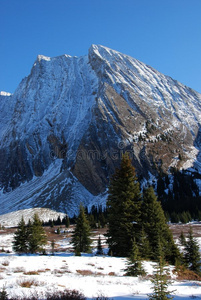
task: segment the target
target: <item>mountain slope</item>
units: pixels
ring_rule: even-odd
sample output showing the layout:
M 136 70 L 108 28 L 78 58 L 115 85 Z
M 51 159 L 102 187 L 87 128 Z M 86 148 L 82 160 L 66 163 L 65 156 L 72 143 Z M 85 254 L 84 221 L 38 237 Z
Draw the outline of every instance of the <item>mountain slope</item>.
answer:
M 139 177 L 148 179 L 152 173 L 155 177 L 160 171 L 167 172 L 171 166 L 179 168 L 188 168 L 196 164 L 196 169 L 200 170 L 199 153 L 200 149 L 201 95 L 189 88 L 133 58 L 102 46 L 92 45 L 87 56 L 79 57 L 71 57 L 67 55 L 54 58 L 38 56 L 29 76 L 24 78 L 13 95 L 0 94 L 0 153 L 1 157 L 0 166 L 0 180 L 2 209 L 0 213 L 5 213 L 17 209 L 40 206 L 64 211 L 73 214 L 76 210 L 80 201 L 87 205 L 104 202 L 106 189 L 111 175 L 119 164 L 121 153 L 126 150 L 130 152 Z

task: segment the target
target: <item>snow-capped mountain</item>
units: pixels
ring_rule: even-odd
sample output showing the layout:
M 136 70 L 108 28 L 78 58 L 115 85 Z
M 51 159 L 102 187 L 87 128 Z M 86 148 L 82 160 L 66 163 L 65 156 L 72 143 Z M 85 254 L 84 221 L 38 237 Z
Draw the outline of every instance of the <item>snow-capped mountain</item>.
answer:
M 118 164 L 122 153 L 126 150 L 130 152 L 139 177 L 148 179 L 152 175 L 156 176 L 161 169 L 166 173 L 171 166 L 179 168 L 194 168 L 200 171 L 200 161 L 201 133 L 200 129 L 201 119 L 201 94 L 162 74 L 152 68 L 133 58 L 103 46 L 91 45 L 87 56 L 73 57 L 66 55 L 52 58 L 39 55 L 32 68 L 30 75 L 23 79 L 13 95 L 4 93 L 0 93 L 0 169 L 1 205 L 0 214 L 31 207 L 47 207 L 74 214 L 80 202 L 88 205 L 105 203 L 108 180 Z

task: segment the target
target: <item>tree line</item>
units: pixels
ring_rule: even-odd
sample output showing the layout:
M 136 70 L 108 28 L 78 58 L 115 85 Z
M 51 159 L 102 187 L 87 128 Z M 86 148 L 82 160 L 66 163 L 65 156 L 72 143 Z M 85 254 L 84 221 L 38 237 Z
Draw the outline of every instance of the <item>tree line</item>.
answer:
M 78 216 L 74 218 L 75 228 L 72 237 L 72 243 L 76 255 L 80 255 L 83 252 L 91 252 L 91 228 L 102 220 L 104 225 L 107 219 L 107 230 L 106 237 L 109 248 L 109 255 L 118 256 L 129 257 L 130 265 L 127 271 L 133 274 L 143 272 L 141 268 L 141 261 L 145 259 L 157 261 L 162 257 L 166 261 L 172 264 L 184 264 L 189 267 L 195 265 L 192 261 L 196 257 L 199 266 L 199 253 L 196 242 L 191 233 L 186 241 L 185 256 L 180 252 L 173 239 L 173 235 L 167 224 L 166 218 L 160 202 L 159 202 L 152 186 L 148 187 L 141 192 L 139 183 L 133 166 L 129 157 L 126 153 L 122 158 L 120 166 L 115 172 L 111 178 L 108 191 L 107 210 L 98 210 L 94 208 L 89 214 L 81 204 Z M 37 215 L 35 215 L 33 221 L 26 226 L 23 219 L 23 217 L 14 236 L 13 248 L 17 253 L 28 252 L 34 253 L 41 250 L 47 241 L 42 224 Z M 100 236 L 97 245 L 99 255 L 103 253 Z M 69 220 L 66 216 L 63 223 L 69 226 Z M 193 267 L 194 271 L 198 272 L 199 267 Z M 62 220 L 58 221 L 62 224 Z M 188 243 L 192 243 L 190 247 Z
M 179 222 L 183 223 L 187 223 L 192 220 L 196 220 L 201 221 L 201 197 L 199 193 L 199 189 L 196 183 L 196 179 L 200 179 L 201 175 L 195 172 L 193 173 L 185 170 L 179 171 L 173 167 L 169 175 L 161 173 L 157 181 L 157 192 L 158 198 L 161 202 L 163 208 L 166 214 L 167 219 L 173 223 L 177 223 Z
M 44 230 L 42 226 L 42 222 L 40 220 L 38 216 L 38 214 L 34 214 L 33 221 L 29 220 L 29 221 L 28 225 L 26 225 L 23 216 L 21 219 L 18 225 L 18 227 L 15 233 L 14 232 L 13 250 L 18 253 L 32 253 L 40 252 L 44 251 L 44 246 L 46 245 L 47 241 L 47 237 Z

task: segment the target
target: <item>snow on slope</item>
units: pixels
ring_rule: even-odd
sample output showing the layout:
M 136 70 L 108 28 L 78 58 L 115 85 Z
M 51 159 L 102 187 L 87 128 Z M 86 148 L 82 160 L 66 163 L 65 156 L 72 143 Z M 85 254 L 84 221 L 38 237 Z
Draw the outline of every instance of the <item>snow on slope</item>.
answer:
M 201 94 L 189 88 L 168 76 L 166 76 L 149 66 L 131 57 L 103 46 L 93 45 L 88 52 L 93 52 L 108 66 L 107 71 L 110 81 L 118 93 L 122 93 L 122 88 L 124 84 L 123 91 L 126 88 L 141 96 L 141 101 L 149 104 L 152 109 L 156 110 L 159 116 L 163 110 L 167 110 L 175 116 L 175 125 L 177 125 L 178 121 L 186 125 L 190 130 L 194 131 L 197 126 L 197 123 L 201 123 L 201 117 L 200 113 L 201 107 Z
M 0 91 L 0 96 L 10 96 L 12 94 L 4 91 Z
M 15 123 L 15 134 L 16 138 L 21 140 L 29 138 L 29 136 L 35 133 L 40 134 L 41 143 L 46 144 L 46 139 L 49 132 L 53 131 L 55 135 L 62 132 L 67 142 L 72 155 L 78 144 L 90 121 L 91 111 L 94 101 L 94 97 L 93 92 L 97 85 L 97 79 L 88 62 L 87 56 L 78 58 L 64 55 L 59 57 L 49 59 L 39 56 L 33 67 L 29 76 L 23 79 L 12 98 L 12 103 L 15 103 L 13 114 L 11 119 L 7 126 L 7 131 L 11 130 Z M 2 133 L 1 142 L 8 143 L 12 140 L 12 136 L 8 137 L 9 136 Z
M 17 189 L 8 193 L 4 193 L 1 191 L 0 195 L 1 203 L 1 207 L 0 211 L 2 215 L 10 212 L 15 211 L 21 210 L 21 206 L 25 209 L 36 207 L 47 207 L 45 208 L 57 207 L 58 214 L 60 214 L 60 211 L 68 213 L 69 217 L 73 217 L 74 214 L 78 212 L 79 206 L 80 203 L 91 208 L 92 205 L 105 205 L 107 194 L 96 196 L 96 197 L 90 194 L 68 170 L 65 172 L 60 172 L 62 163 L 61 160 L 55 160 L 49 168 L 44 173 L 41 177 L 35 177 L 29 182 L 22 183 Z M 68 188 L 68 184 L 70 189 L 69 200 L 68 197 L 68 190 L 66 193 L 66 199 L 60 202 L 57 200 L 59 196 L 64 188 Z M 10 218 L 11 214 L 8 215 L 9 219 L 3 224 L 6 226 L 16 226 L 16 219 Z M 49 200 L 52 193 L 55 193 L 55 202 L 54 204 Z M 1 216 L 0 218 L 0 225 L 1 223 Z M 52 216 L 50 213 L 50 219 Z M 58 204 L 56 205 L 56 201 Z
M 152 284 L 148 277 L 132 277 L 124 276 L 127 263 L 127 258 L 89 255 L 83 254 L 79 258 L 72 253 L 66 252 L 55 253 L 55 256 L 49 255 L 45 256 L 35 255 L 17 255 L 13 253 L 0 253 L 0 264 L 1 268 L 0 281 L 0 289 L 5 288 L 10 297 L 14 296 L 29 297 L 38 294 L 38 299 L 44 299 L 45 292 L 53 292 L 66 289 L 75 289 L 81 292 L 90 300 L 99 295 L 103 295 L 115 300 L 148 299 L 148 295 L 152 292 Z M 200 282 L 194 281 L 177 281 L 172 274 L 172 283 L 168 290 L 174 290 L 174 300 L 186 299 L 199 299 L 201 296 L 201 289 Z M 6 249 L 12 250 L 12 236 L 1 232 L 0 237 L 0 247 L 6 245 Z M 143 265 L 148 275 L 153 275 L 154 268 L 155 263 L 146 261 Z M 32 282 L 30 289 L 19 286 L 26 281 Z M 67 239 L 63 239 L 60 245 L 64 245 Z M 169 266 L 170 274 L 173 267 Z
M 14 227 L 18 225 L 22 217 L 23 217 L 26 224 L 33 218 L 34 214 L 38 214 L 40 220 L 45 222 L 51 220 L 58 220 L 56 219 L 60 216 L 61 219 L 65 217 L 67 215 L 61 212 L 57 212 L 47 208 L 31 208 L 29 209 L 20 210 L 9 213 L 2 215 L 0 215 L 0 222 L 1 226 L 8 227 Z
M 0 96 L 0 144 L 2 151 L 1 161 L 7 156 L 8 163 L 11 156 L 15 166 L 8 166 L 8 172 L 3 173 L 2 180 L 7 180 L 6 193 L 1 192 L 1 208 L 0 213 L 4 213 L 19 209 L 40 206 L 51 207 L 51 203 L 58 201 L 58 211 L 66 211 L 70 214 L 74 214 L 80 202 L 90 206 L 96 203 L 105 203 L 106 195 L 93 196 L 73 175 L 69 170 L 61 170 L 61 163 L 53 160 L 50 152 L 52 145 L 49 137 L 53 136 L 57 138 L 59 142 L 67 145 L 66 165 L 70 168 L 74 164 L 78 149 L 83 137 L 87 133 L 91 123 L 95 118 L 95 107 L 99 101 L 103 105 L 107 120 L 105 129 L 114 126 L 108 123 L 115 119 L 115 108 L 118 113 L 117 105 L 112 111 L 110 104 L 106 104 L 107 98 L 102 88 L 104 83 L 111 86 L 127 103 L 130 115 L 131 123 L 135 123 L 135 111 L 142 112 L 142 114 L 151 118 L 153 111 L 157 116 L 156 125 L 163 121 L 168 126 L 167 131 L 177 129 L 187 135 L 187 128 L 192 132 L 191 145 L 201 123 L 201 95 L 169 77 L 162 74 L 150 67 L 131 57 L 105 47 L 97 45 L 91 45 L 88 56 L 76 57 L 65 55 L 53 58 L 39 55 L 28 77 L 24 78 L 13 95 L 9 96 L 2 92 Z M 12 191 L 8 181 L 19 177 L 21 185 Z M 191 166 L 198 154 L 192 144 L 190 155 L 191 165 L 187 162 L 186 167 Z M 126 136 L 126 143 L 133 141 L 136 133 L 132 127 L 132 132 Z M 123 113 L 118 115 L 120 122 L 124 118 Z M 142 119 L 141 131 L 146 120 Z M 98 138 L 103 136 L 97 131 Z M 23 178 L 24 173 L 28 174 L 27 178 Z M 21 174 L 19 170 L 28 171 Z M 61 200 L 62 190 L 64 195 Z M 100 138 L 99 143 L 103 143 Z M 118 137 L 121 142 L 121 136 Z

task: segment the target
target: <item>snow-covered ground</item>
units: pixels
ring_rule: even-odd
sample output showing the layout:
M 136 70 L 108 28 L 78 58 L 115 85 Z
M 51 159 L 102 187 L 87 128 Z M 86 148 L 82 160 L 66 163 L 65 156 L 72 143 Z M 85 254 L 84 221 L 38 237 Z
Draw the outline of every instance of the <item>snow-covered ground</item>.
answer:
M 88 255 L 84 254 L 80 257 L 74 256 L 75 255 L 67 250 L 71 247 L 68 239 L 65 234 L 60 236 L 56 243 L 61 251 L 51 255 L 51 248 L 50 243 L 47 249 L 48 255 L 17 255 L 12 252 L 12 246 L 13 232 L 7 233 L 0 231 L 0 249 L 9 250 L 10 254 L 5 252 L 0 253 L 0 289 L 5 288 L 10 297 L 18 296 L 23 297 L 35 294 L 39 295 L 39 299 L 45 299 L 42 295 L 46 292 L 52 292 L 67 289 L 75 289 L 80 291 L 86 296 L 88 300 L 98 296 L 103 295 L 115 300 L 142 299 L 148 299 L 148 295 L 152 292 L 152 286 L 149 275 L 153 274 L 153 270 L 154 263 L 150 262 L 144 262 L 144 267 L 147 273 L 147 277 L 132 277 L 124 276 L 127 263 L 126 258 L 118 258 L 105 256 L 96 256 L 93 254 Z M 195 281 L 178 281 L 172 276 L 173 281 L 170 290 L 174 290 L 174 298 L 178 300 L 181 299 L 197 299 L 201 298 L 201 282 Z M 32 285 L 29 287 L 21 287 L 26 283 Z M 201 237 L 198 240 L 201 247 Z M 65 248 L 65 253 L 61 250 Z M 103 240 L 103 235 L 100 236 Z M 170 271 L 173 269 L 170 266 Z

